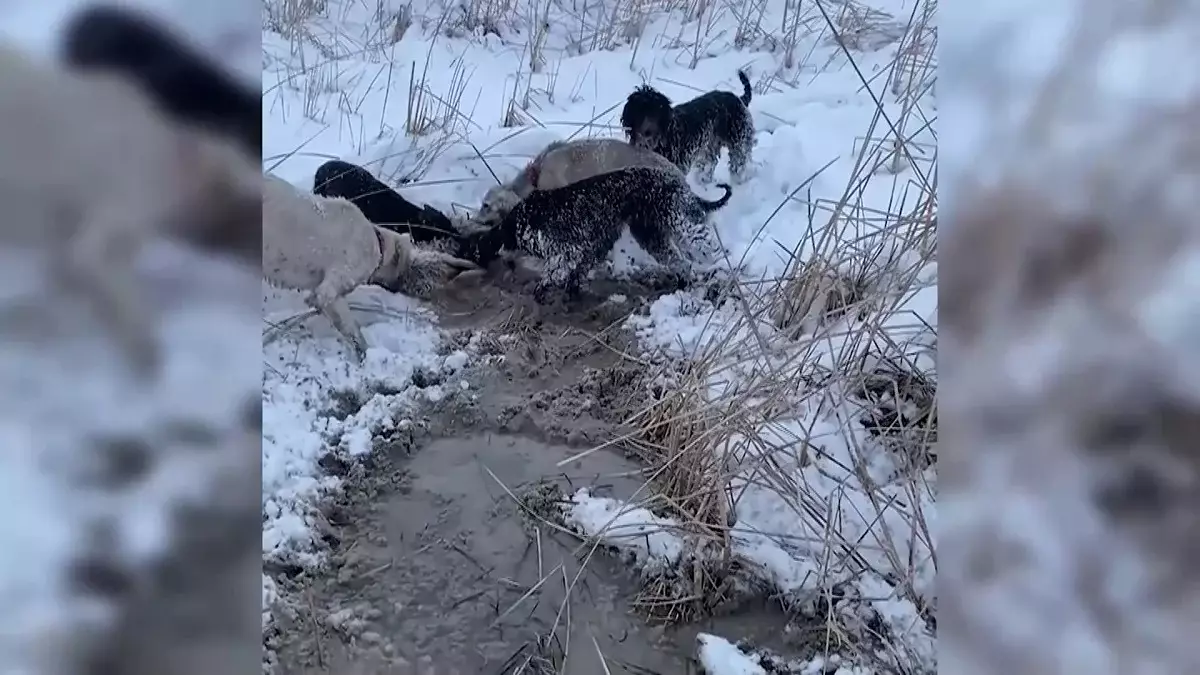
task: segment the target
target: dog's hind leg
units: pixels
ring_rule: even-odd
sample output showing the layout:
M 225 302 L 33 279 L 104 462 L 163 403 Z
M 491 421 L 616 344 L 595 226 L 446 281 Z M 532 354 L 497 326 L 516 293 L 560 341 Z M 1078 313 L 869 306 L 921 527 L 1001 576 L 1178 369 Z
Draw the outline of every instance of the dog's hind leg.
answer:
M 664 227 L 654 227 L 647 223 L 635 220 L 630 223 L 630 230 L 638 244 L 658 262 L 669 270 L 674 279 L 682 289 L 692 280 L 692 264 L 682 256 L 675 247 Z
M 541 280 L 534 286 L 533 293 L 534 299 L 540 304 L 548 304 L 552 292 L 561 291 L 567 300 L 575 299 L 580 293 L 583 275 L 588 268 L 575 256 L 562 256 L 552 260 L 546 260 L 545 270 Z
M 730 173 L 731 181 L 735 184 L 742 184 L 750 177 L 749 170 L 751 166 L 753 150 L 755 143 L 753 124 L 746 124 L 739 132 L 733 142 L 729 147 Z
M 346 340 L 360 362 L 365 358 L 367 345 L 359 326 L 350 313 L 344 296 L 358 286 L 360 282 L 348 274 L 335 270 L 326 271 L 324 279 L 308 297 L 307 304 L 328 318 L 339 334 Z
M 698 177 L 702 184 L 711 184 L 714 180 L 715 170 L 720 158 L 720 144 L 710 139 L 700 150 L 697 159 L 696 164 L 698 171 Z
M 730 176 L 731 182 L 735 185 L 740 185 L 744 183 L 748 177 L 749 155 L 740 148 L 731 145 L 729 154 L 730 158 Z

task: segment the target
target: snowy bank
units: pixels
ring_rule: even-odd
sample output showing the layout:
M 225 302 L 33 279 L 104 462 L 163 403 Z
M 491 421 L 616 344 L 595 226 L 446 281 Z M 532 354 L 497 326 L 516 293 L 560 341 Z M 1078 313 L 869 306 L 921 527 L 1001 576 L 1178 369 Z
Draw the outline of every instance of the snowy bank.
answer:
M 264 347 L 262 474 L 263 478 L 263 561 L 313 567 L 323 562 L 319 501 L 341 487 L 341 478 L 327 474 L 322 464 L 328 454 L 354 460 L 371 452 L 376 436 L 385 436 L 411 425 L 408 415 L 414 403 L 441 396 L 437 386 L 421 388 L 413 381 L 415 372 L 454 373 L 467 364 L 467 355 L 460 351 L 445 355 L 438 353 L 441 336 L 434 315 L 415 300 L 373 288 L 360 288 L 347 297 L 364 324 L 363 331 L 370 347 L 361 366 L 350 357 L 343 342 L 323 318 L 307 312 L 298 293 L 265 288 L 264 283 L 265 322 L 270 329 Z M 263 574 L 264 623 L 278 597 L 268 576 Z M 294 317 L 308 315 L 303 323 Z

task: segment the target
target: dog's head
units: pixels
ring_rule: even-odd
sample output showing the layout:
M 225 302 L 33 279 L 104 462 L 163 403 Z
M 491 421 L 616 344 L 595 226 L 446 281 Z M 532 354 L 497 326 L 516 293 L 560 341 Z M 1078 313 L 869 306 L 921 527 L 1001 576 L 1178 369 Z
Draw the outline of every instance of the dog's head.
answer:
M 392 293 L 400 292 L 420 296 L 427 294 L 430 290 L 463 272 L 477 269 L 473 263 L 431 248 L 423 248 L 412 241 L 410 233 L 400 234 L 377 227 L 382 248 L 381 265 L 370 280 Z
M 456 256 L 461 259 L 467 260 L 481 267 L 486 268 L 500 256 L 507 242 L 505 235 L 506 229 L 503 222 L 491 227 L 477 226 L 463 236 L 458 248 Z
M 523 199 L 509 185 L 496 185 L 488 190 L 474 219 L 477 224 L 490 227 L 498 225 L 503 219 Z
M 334 193 L 335 186 L 352 177 L 356 177 L 355 169 L 358 169 L 354 165 L 338 160 L 330 160 L 321 165 L 314 174 L 314 180 L 313 193 L 322 196 L 342 196 Z
M 630 143 L 635 146 L 657 151 L 661 148 L 671 122 L 672 104 L 669 98 L 649 85 L 641 85 L 629 96 L 621 114 L 621 122 Z

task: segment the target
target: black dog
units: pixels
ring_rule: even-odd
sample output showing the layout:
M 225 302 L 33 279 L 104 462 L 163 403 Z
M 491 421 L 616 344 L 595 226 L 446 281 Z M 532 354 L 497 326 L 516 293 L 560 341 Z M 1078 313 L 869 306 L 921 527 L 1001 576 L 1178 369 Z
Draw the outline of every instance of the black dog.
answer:
M 687 173 L 695 164 L 700 168 L 702 181 L 711 182 L 722 147 L 729 149 L 730 173 L 735 183 L 742 181 L 753 151 L 755 130 L 752 118 L 747 108 L 752 98 L 752 89 L 747 75 L 739 69 L 738 76 L 744 88 L 741 98 L 730 92 L 712 91 L 673 107 L 669 98 L 649 85 L 639 86 L 628 98 L 621 115 L 621 122 L 630 143 L 658 152 Z
M 78 70 L 97 69 L 111 71 L 132 80 L 168 115 L 182 122 L 197 125 L 235 140 L 248 156 L 261 157 L 262 133 L 261 95 L 254 88 L 240 82 L 159 22 L 140 12 L 112 6 L 97 5 L 83 9 L 72 17 L 64 29 L 59 57 L 65 65 Z
M 449 218 L 441 212 L 427 205 L 419 207 L 410 202 L 378 179 L 363 167 L 339 160 L 330 160 L 319 167 L 315 173 L 313 192 L 319 196 L 344 198 L 355 204 L 370 222 L 400 233 L 410 233 L 414 242 L 427 242 L 445 239 L 459 240 L 460 234 Z
M 571 297 L 578 295 L 583 277 L 606 259 L 626 227 L 644 249 L 683 280 L 692 279 L 688 227 L 705 223 L 709 213 L 725 206 L 733 191 L 727 184 L 720 184 L 726 195 L 715 201 L 704 200 L 694 194 L 684 178 L 676 172 L 646 167 L 633 167 L 593 176 L 560 188 L 534 191 L 522 201 L 494 228 L 467 235 L 457 256 L 487 267 L 504 250 L 535 255 L 545 260 L 546 270 L 533 295 L 540 302 L 545 302 L 550 289 L 562 289 Z

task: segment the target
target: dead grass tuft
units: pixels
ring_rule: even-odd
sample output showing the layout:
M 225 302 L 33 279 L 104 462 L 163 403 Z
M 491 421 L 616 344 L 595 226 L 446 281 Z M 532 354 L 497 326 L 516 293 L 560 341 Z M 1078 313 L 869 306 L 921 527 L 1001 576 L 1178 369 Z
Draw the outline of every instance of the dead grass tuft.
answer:
M 842 273 L 821 259 L 813 259 L 797 265 L 797 273 L 783 282 L 777 296 L 778 300 L 771 309 L 773 325 L 792 339 L 797 339 L 804 334 L 814 335 L 820 328 L 845 316 L 851 308 L 857 309 L 855 319 L 861 319 L 866 313 L 866 307 L 861 304 L 869 299 L 870 289 L 862 279 L 856 279 Z
M 722 486 L 727 478 L 721 456 L 713 451 L 714 432 L 720 427 L 719 411 L 708 405 L 706 398 L 706 370 L 698 364 L 686 368 L 670 386 L 659 387 L 658 398 L 629 419 L 627 424 L 638 431 L 629 442 L 630 446 L 653 470 L 657 491 L 664 499 L 671 517 L 680 517 L 710 534 L 722 532 L 728 527 L 731 511 L 726 490 L 713 488 Z
M 733 612 L 750 598 L 763 599 L 768 593 L 756 576 L 752 565 L 740 557 L 725 559 L 703 555 L 685 557 L 677 566 L 656 568 L 644 574 L 641 589 L 632 602 L 634 609 L 655 622 L 671 625 L 691 624 L 710 617 Z
M 919 471 L 936 463 L 937 424 L 936 403 L 937 385 L 931 374 L 922 372 L 908 364 L 885 363 L 865 374 L 856 395 L 866 406 L 860 421 L 868 432 L 877 437 L 885 446 L 907 455 L 912 469 Z

